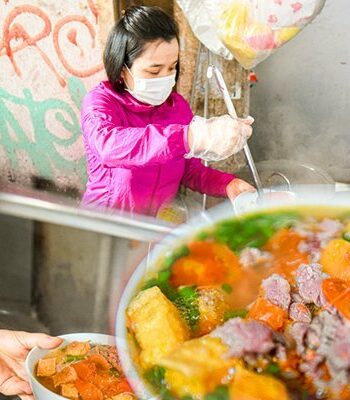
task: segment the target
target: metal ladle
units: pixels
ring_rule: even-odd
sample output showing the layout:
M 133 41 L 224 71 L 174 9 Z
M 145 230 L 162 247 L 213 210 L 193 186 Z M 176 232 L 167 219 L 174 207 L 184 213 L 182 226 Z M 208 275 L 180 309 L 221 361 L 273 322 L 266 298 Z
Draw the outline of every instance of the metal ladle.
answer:
M 207 72 L 207 78 L 210 79 L 214 76 L 216 80 L 219 89 L 221 93 L 228 111 L 228 114 L 233 118 L 238 118 L 236 111 L 228 90 L 224 79 L 222 74 L 218 68 L 213 65 L 209 65 Z M 263 194 L 263 188 L 262 183 L 257 170 L 256 166 L 249 148 L 248 144 L 246 144 L 243 149 L 245 154 L 246 159 L 255 183 L 259 197 Z

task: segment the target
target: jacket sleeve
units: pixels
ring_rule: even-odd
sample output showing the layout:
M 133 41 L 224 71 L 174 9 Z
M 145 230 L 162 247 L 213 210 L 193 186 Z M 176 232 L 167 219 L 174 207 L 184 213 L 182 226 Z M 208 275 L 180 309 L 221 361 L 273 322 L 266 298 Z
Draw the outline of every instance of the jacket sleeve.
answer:
M 236 176 L 232 174 L 225 173 L 203 165 L 200 159 L 194 158 L 186 160 L 185 171 L 182 180 L 182 184 L 192 190 L 215 197 L 227 197 L 226 187 Z
M 110 109 L 111 107 L 107 100 L 100 100 L 93 106 L 88 107 L 83 105 L 82 114 L 82 129 L 85 143 L 93 154 L 99 159 L 102 164 L 108 167 L 134 168 L 143 167 L 149 165 L 161 164 L 171 159 L 182 158 L 186 152 L 187 144 L 186 146 L 188 125 L 183 124 L 171 124 L 164 126 L 157 124 L 150 124 L 144 127 L 123 127 L 117 117 L 110 118 L 116 115 L 116 111 Z

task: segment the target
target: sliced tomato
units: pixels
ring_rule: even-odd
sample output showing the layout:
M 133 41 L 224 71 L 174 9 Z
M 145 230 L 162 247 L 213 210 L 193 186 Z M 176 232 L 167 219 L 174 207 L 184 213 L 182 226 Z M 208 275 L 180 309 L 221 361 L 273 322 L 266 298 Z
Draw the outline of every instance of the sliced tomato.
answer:
M 112 384 L 108 386 L 108 392 L 105 394 L 112 397 L 122 393 L 132 393 L 133 391 L 126 378 L 118 378 L 114 379 Z
M 241 268 L 238 257 L 235 254 L 227 245 L 219 243 L 206 242 L 194 242 L 189 245 L 190 254 L 177 260 L 172 267 L 171 283 L 175 286 L 188 285 L 196 285 L 201 286 L 214 285 L 226 283 L 231 283 L 237 280 L 240 276 L 241 272 Z
M 269 240 L 263 250 L 269 251 L 273 256 L 272 271 L 286 277 L 292 284 L 294 281 L 296 271 L 301 264 L 308 263 L 309 259 L 307 253 L 299 252 L 299 246 L 303 238 L 302 236 L 290 229 L 285 228 L 280 230 L 273 236 Z
M 335 278 L 328 278 L 323 281 L 322 286 L 323 293 L 328 303 L 335 307 L 342 315 L 348 319 L 350 319 L 350 282 L 341 279 Z
M 75 370 L 76 371 L 79 378 L 84 381 L 91 382 L 95 379 L 97 373 L 97 369 L 95 364 L 85 360 L 79 362 L 72 365 Z
M 101 355 L 97 353 L 95 354 L 90 355 L 86 361 L 92 363 L 96 365 L 97 369 L 105 370 L 109 370 L 111 367 L 108 361 Z
M 281 254 L 276 256 L 273 262 L 273 272 L 279 274 L 283 276 L 292 284 L 295 282 L 295 278 L 296 272 L 300 265 L 309 263 L 309 259 L 307 254 L 296 251 L 290 251 L 286 254 L 282 255 Z
M 280 307 L 261 297 L 259 297 L 255 302 L 249 311 L 247 317 L 248 318 L 264 322 L 269 325 L 272 329 L 277 330 L 281 329 L 284 325 L 287 320 L 287 313 Z
M 75 385 L 77 389 L 82 400 L 103 400 L 104 398 L 102 391 L 96 386 L 93 383 L 84 381 L 79 379 L 75 383 Z
M 296 232 L 287 228 L 285 228 L 280 230 L 271 237 L 265 246 L 265 250 L 274 253 L 285 253 L 291 250 L 296 250 L 303 239 L 303 237 Z

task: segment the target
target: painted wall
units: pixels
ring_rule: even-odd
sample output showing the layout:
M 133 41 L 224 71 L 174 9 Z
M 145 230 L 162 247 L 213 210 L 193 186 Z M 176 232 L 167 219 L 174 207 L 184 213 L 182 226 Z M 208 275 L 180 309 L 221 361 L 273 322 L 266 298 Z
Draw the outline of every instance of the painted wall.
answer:
M 261 81 L 251 91 L 251 113 L 256 119 L 254 136 L 251 140 L 252 149 L 257 160 L 283 158 L 300 162 L 309 162 L 325 169 L 338 181 L 350 182 L 350 161 L 349 157 L 350 147 L 350 31 L 349 27 L 350 15 L 350 5 L 348 0 L 329 0 L 320 16 L 296 38 L 255 69 Z
M 86 178 L 84 152 L 82 144 L 79 120 L 81 99 L 86 92 L 104 78 L 104 73 L 101 59 L 102 43 L 105 39 L 105 31 L 113 23 L 112 0 L 108 1 L 78 0 L 73 1 L 59 0 L 33 0 L 29 2 L 18 0 L 0 0 L 0 175 L 3 179 L 29 185 L 33 176 L 50 179 L 61 187 L 72 187 L 83 190 Z

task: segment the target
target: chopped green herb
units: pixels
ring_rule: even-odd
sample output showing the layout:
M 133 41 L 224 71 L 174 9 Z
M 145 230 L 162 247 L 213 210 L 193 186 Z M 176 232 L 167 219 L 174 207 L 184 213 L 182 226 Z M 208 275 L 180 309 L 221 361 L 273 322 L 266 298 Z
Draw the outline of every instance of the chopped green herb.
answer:
M 229 220 L 219 223 L 213 233 L 214 238 L 220 242 L 227 244 L 233 251 L 240 251 L 247 247 L 254 247 L 259 248 L 263 246 L 274 233 L 283 228 L 290 227 L 298 220 L 298 213 L 286 212 L 275 212 L 277 213 L 265 214 L 259 214 L 239 219 Z
M 171 271 L 169 270 L 163 270 L 158 273 L 158 280 L 161 282 L 165 282 L 169 280 L 171 275 Z
M 198 293 L 195 287 L 181 287 L 177 293 L 178 295 L 174 302 L 181 314 L 184 319 L 187 323 L 191 329 L 195 329 L 197 326 L 199 321 L 200 315 L 198 303 Z
M 142 288 L 142 290 L 145 290 L 158 285 L 159 282 L 158 281 L 156 278 L 151 278 L 153 279 L 150 279 L 146 282 Z
M 165 258 L 163 265 L 164 269 L 168 269 L 173 265 L 176 260 L 182 257 L 189 255 L 189 248 L 186 246 L 182 246 L 174 251 L 171 255 Z
M 114 376 L 115 377 L 119 377 L 120 375 L 120 374 L 117 369 L 113 368 L 112 367 L 109 371 L 110 375 Z
M 309 395 L 308 391 L 304 389 L 302 392 L 302 396 L 301 399 L 303 400 L 307 400 L 309 399 Z
M 223 291 L 224 291 L 228 294 L 231 294 L 232 292 L 232 286 L 230 284 L 224 283 L 221 287 Z
M 161 399 L 164 400 L 176 400 L 176 398 L 169 389 L 163 389 L 160 394 Z
M 145 379 L 159 392 L 159 397 L 163 400 L 175 400 L 176 398 L 172 393 L 167 387 L 165 381 L 165 368 L 160 366 L 155 366 L 150 369 L 144 374 Z
M 224 385 L 220 385 L 211 393 L 208 394 L 204 396 L 204 400 L 229 400 L 229 392 L 228 387 Z
M 152 368 L 145 372 L 144 376 L 147 381 L 153 386 L 157 389 L 160 390 L 164 387 L 165 369 L 164 367 L 156 366 L 152 367 Z
M 245 318 L 248 312 L 247 310 L 243 309 L 239 310 L 234 310 L 226 311 L 224 314 L 224 321 L 226 321 L 230 319 L 239 317 L 244 318 Z
M 65 362 L 70 363 L 83 360 L 85 357 L 86 356 L 76 355 L 77 356 L 73 355 L 66 355 L 65 360 Z
M 265 369 L 264 372 L 271 375 L 278 376 L 280 375 L 281 371 L 280 367 L 277 363 L 273 362 L 270 362 Z
M 197 240 L 202 241 L 206 240 L 207 239 L 209 235 L 208 232 L 200 232 L 197 236 Z
M 182 396 L 180 400 L 194 400 L 192 396 L 188 395 L 184 395 L 186 396 Z
M 178 291 L 179 295 L 184 298 L 188 299 L 192 299 L 194 297 L 198 298 L 197 297 L 196 287 L 192 286 L 184 286 L 186 287 L 181 287 Z
M 166 257 L 163 263 L 163 268 L 158 272 L 157 277 L 152 278 L 147 281 L 142 288 L 142 290 L 145 290 L 155 286 L 159 287 L 159 288 L 168 299 L 172 301 L 175 301 L 177 297 L 177 289 L 173 288 L 169 281 L 171 274 L 171 267 L 177 259 L 178 259 L 189 254 L 189 250 L 187 246 L 183 246 L 173 252 L 170 256 Z
M 350 242 L 350 232 L 345 232 L 343 235 L 343 239 L 349 242 Z
M 158 278 L 153 278 L 146 282 L 147 283 L 143 286 L 142 290 L 145 290 L 155 286 L 157 286 L 169 300 L 174 301 L 177 297 L 177 293 L 176 289 L 172 287 L 169 281 L 170 273 L 169 271 L 168 278 L 167 280 L 166 277 L 165 271 L 160 271 L 158 274 Z

